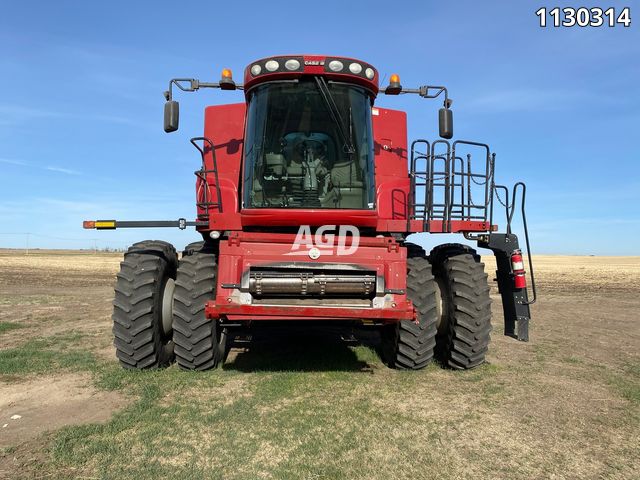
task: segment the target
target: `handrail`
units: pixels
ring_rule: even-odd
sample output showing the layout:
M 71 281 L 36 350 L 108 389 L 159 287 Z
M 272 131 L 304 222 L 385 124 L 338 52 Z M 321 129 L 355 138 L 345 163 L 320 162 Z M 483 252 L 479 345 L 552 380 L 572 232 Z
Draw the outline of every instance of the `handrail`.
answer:
M 505 208 L 507 224 L 507 234 L 512 234 L 512 229 L 511 225 L 515 213 L 516 199 L 519 186 L 522 191 L 521 198 L 521 211 L 526 248 L 531 279 L 532 299 L 524 303 L 528 305 L 535 303 L 537 298 L 537 293 L 535 284 L 535 280 L 530 244 L 525 208 L 526 202 L 526 185 L 520 181 L 514 184 L 511 192 L 512 202 L 509 197 L 510 191 L 505 185 L 494 185 L 494 191 L 497 199 Z M 504 192 L 506 201 L 502 201 L 498 193 L 499 190 Z
M 207 213 L 210 206 L 217 207 L 219 213 L 223 213 L 221 192 L 218 174 L 217 162 L 214 143 L 208 137 L 194 137 L 190 139 L 191 144 L 200 152 L 202 160 L 202 170 L 195 172 L 197 175 L 202 174 L 206 189 L 205 190 L 205 209 Z M 213 173 L 214 177 L 217 198 L 217 202 L 211 202 L 206 198 L 209 187 L 206 176 L 207 173 Z M 206 170 L 205 153 L 206 148 L 205 144 L 209 146 L 212 154 L 213 164 L 213 170 Z M 202 141 L 203 143 L 203 148 L 195 142 Z
M 522 191 L 521 212 L 525 237 L 525 242 L 527 249 L 527 254 L 530 272 L 531 274 L 531 280 L 533 299 L 525 303 L 530 305 L 536 302 L 537 297 L 534 274 L 529 238 L 525 209 L 526 193 L 526 185 L 520 181 L 514 184 L 512 198 L 513 196 L 513 202 L 511 216 L 512 217 L 515 209 L 516 197 L 518 186 L 520 186 Z

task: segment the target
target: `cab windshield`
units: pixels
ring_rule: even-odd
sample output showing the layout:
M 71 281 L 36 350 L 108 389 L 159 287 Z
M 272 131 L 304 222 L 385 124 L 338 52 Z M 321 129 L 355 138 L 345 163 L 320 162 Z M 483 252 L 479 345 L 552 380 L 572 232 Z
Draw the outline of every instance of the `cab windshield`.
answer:
M 245 208 L 285 208 L 370 209 L 374 208 L 373 147 L 371 121 L 371 99 L 366 90 L 357 86 L 335 83 L 325 83 L 323 79 L 313 78 L 298 81 L 272 82 L 252 89 L 249 103 L 245 138 L 243 203 Z

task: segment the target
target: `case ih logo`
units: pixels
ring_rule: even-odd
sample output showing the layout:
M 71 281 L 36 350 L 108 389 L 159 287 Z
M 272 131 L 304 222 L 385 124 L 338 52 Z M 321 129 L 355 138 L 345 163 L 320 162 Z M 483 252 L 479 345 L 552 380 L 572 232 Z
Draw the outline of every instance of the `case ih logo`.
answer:
M 324 66 L 325 62 L 324 60 L 305 60 L 304 63 L 304 65 L 309 66 Z
M 290 256 L 308 256 L 314 260 L 320 257 L 322 254 L 337 255 L 341 256 L 354 254 L 358 249 L 360 236 L 358 228 L 351 225 L 339 225 L 336 236 L 336 225 L 326 225 L 319 227 L 313 236 L 310 225 L 301 225 L 289 253 L 284 254 Z

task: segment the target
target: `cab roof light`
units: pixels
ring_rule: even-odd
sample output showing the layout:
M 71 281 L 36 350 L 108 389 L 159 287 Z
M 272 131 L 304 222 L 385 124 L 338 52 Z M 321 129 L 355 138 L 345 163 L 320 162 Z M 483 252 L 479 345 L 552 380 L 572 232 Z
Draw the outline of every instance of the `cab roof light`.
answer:
M 266 70 L 270 72 L 274 72 L 278 70 L 280 68 L 280 64 L 277 60 L 271 59 L 266 62 L 265 65 Z
M 290 71 L 295 71 L 300 69 L 301 64 L 299 60 L 295 59 L 287 59 L 285 63 L 285 68 Z
M 232 78 L 232 72 L 229 68 L 224 68 L 221 74 L 221 78 L 219 83 L 222 90 L 236 90 L 236 85 Z
M 251 67 L 250 71 L 252 75 L 254 77 L 258 75 L 262 72 L 262 68 L 260 64 L 255 64 Z
M 340 72 L 344 69 L 344 64 L 339 60 L 331 60 L 328 65 L 329 69 L 333 72 Z
M 400 78 L 398 74 L 392 74 L 390 77 L 389 84 L 385 90 L 385 94 L 390 95 L 398 95 L 402 91 L 402 87 L 400 83 Z
M 351 64 L 350 62 L 349 68 L 350 72 L 354 74 L 359 74 L 361 73 L 363 69 L 362 65 L 356 62 L 352 62 Z

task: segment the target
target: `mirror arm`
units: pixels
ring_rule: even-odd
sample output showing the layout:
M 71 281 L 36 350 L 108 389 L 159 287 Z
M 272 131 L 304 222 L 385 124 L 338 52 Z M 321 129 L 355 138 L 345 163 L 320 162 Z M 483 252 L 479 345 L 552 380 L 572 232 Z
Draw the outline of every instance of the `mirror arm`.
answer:
M 164 108 L 164 130 L 167 134 L 178 130 L 179 118 L 179 106 L 178 102 L 173 100 L 173 86 L 185 92 L 193 92 L 203 88 L 219 88 L 225 90 L 233 90 L 237 89 L 244 90 L 244 85 L 235 85 L 229 73 L 228 78 L 223 75 L 220 83 L 201 82 L 201 80 L 189 78 L 179 78 L 171 79 L 169 83 L 169 87 L 167 91 L 163 92 L 166 102 Z
M 442 86 L 422 86 L 417 89 L 412 89 L 404 88 L 399 92 L 402 94 L 417 94 L 423 98 L 428 99 L 433 99 L 439 97 L 444 91 L 444 107 L 448 109 L 453 104 L 453 100 L 449 99 L 448 95 L 448 91 L 446 87 Z M 383 91 L 380 92 L 384 93 Z
M 443 86 L 420 86 L 419 88 L 413 89 L 401 88 L 401 91 L 396 90 L 389 94 L 417 94 L 422 97 L 428 99 L 435 99 L 444 93 L 444 106 L 439 110 L 438 114 L 439 134 L 441 138 L 450 139 L 453 137 L 453 112 L 450 108 L 453 102 L 453 100 L 449 98 L 447 88 Z M 387 94 L 386 90 L 382 90 L 379 92 Z
M 221 88 L 220 83 L 202 82 L 197 79 L 185 78 L 178 78 L 170 80 L 168 90 L 164 92 L 165 99 L 170 102 L 173 97 L 173 87 L 174 85 L 179 89 L 186 92 L 193 92 L 198 90 L 201 88 Z M 242 91 L 245 87 L 241 84 L 237 84 L 235 88 Z

